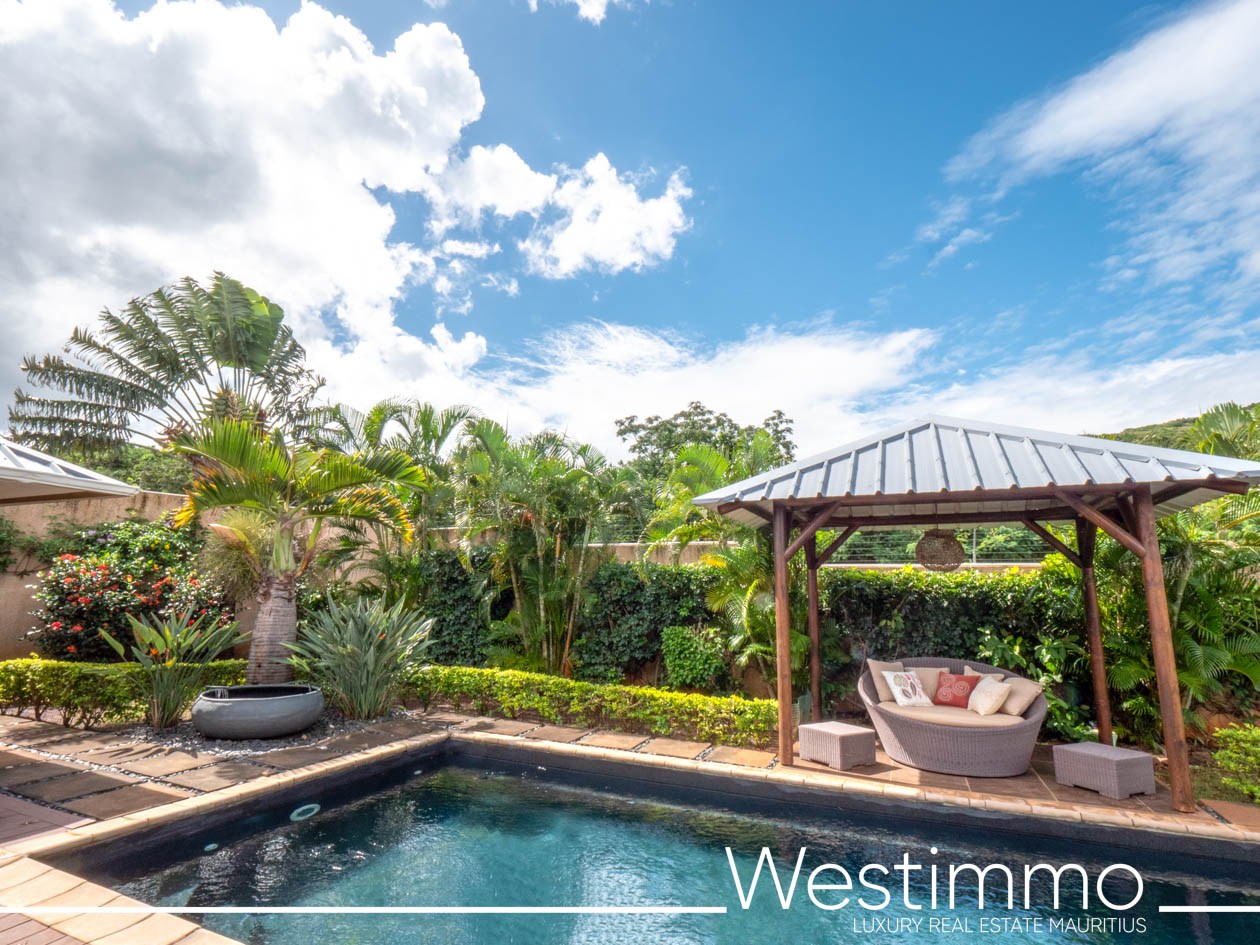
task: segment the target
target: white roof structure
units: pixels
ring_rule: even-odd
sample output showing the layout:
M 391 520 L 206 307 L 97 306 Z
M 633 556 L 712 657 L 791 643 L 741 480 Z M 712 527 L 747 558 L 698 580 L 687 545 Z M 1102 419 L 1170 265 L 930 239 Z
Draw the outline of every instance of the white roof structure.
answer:
M 110 496 L 130 496 L 139 493 L 139 488 L 13 442 L 0 436 L 0 505 L 40 502 L 71 498 Z
M 1076 514 L 1056 493 L 1066 491 L 1101 509 L 1126 487 L 1150 486 L 1157 515 L 1164 516 L 1260 482 L 1260 462 L 1083 436 L 1077 436 L 941 416 L 927 416 L 714 491 L 693 500 L 746 525 L 761 526 L 769 522 L 772 502 L 779 501 L 805 509 L 840 500 L 829 524 L 854 524 L 866 529 L 942 523 L 971 525 L 989 522 L 1070 519 Z

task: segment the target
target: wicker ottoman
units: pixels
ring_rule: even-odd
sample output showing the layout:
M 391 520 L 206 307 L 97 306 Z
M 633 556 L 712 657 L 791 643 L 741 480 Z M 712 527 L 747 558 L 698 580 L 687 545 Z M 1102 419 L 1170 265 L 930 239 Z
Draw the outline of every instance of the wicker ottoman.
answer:
M 863 727 L 835 721 L 823 721 L 799 726 L 800 755 L 803 759 L 823 763 L 834 769 L 845 770 L 860 765 L 875 764 L 875 732 Z
M 1089 789 L 1112 798 L 1120 799 L 1139 793 L 1151 795 L 1155 793 L 1153 758 L 1144 752 L 1098 743 L 1077 743 L 1053 746 L 1053 754 L 1056 783 Z

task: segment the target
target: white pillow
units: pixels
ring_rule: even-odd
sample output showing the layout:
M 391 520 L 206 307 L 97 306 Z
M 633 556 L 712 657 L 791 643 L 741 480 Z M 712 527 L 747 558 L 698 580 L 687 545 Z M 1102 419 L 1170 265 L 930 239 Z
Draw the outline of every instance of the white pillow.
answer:
M 912 669 L 902 671 L 886 671 L 882 674 L 886 681 L 893 697 L 899 706 L 932 706 L 932 701 L 925 693 L 922 683 L 916 673 Z
M 1011 691 L 1011 686 L 1007 684 L 998 682 L 990 676 L 984 676 L 971 693 L 968 703 L 968 709 L 982 716 L 993 715 L 999 710 Z

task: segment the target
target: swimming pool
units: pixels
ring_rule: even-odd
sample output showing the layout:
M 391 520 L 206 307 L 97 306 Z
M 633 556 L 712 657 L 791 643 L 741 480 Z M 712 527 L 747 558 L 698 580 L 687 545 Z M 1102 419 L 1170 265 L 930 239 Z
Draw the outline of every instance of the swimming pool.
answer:
M 589 942 L 786 943 L 963 941 L 976 934 L 1005 942 L 1176 943 L 1255 942 L 1260 916 L 1160 914 L 1159 905 L 1260 904 L 1260 877 L 1216 862 L 1160 859 L 1051 840 L 1014 840 L 967 826 L 902 827 L 824 811 L 736 810 L 560 781 L 535 766 L 500 764 L 488 769 L 432 762 L 377 778 L 371 794 L 352 784 L 310 799 L 126 852 L 104 850 L 67 866 L 149 904 L 204 906 L 625 906 L 726 907 L 725 914 L 637 915 L 211 915 L 205 926 L 253 945 L 448 943 Z M 1007 911 L 1005 883 L 990 888 L 980 910 L 975 879 L 957 881 L 955 909 L 948 909 L 946 870 L 960 863 L 1007 865 L 1016 877 L 1016 909 Z M 1090 910 L 1081 910 L 1076 874 L 1062 881 L 1060 909 L 1053 909 L 1050 876 L 1037 871 L 1029 887 L 1032 908 L 1023 908 L 1022 867 L 1042 861 L 1058 866 L 1076 862 L 1089 876 Z M 783 909 L 765 862 L 754 892 L 748 889 L 763 849 L 771 850 L 785 893 L 798 858 L 803 863 L 789 908 Z M 1137 882 L 1121 869 L 1096 880 L 1113 862 L 1131 863 L 1144 877 L 1141 899 L 1123 912 L 1099 906 L 1098 891 L 1117 904 L 1133 898 Z M 808 897 L 807 877 L 823 863 L 848 869 L 852 890 L 820 889 L 843 881 L 837 869 L 819 874 L 817 901 L 843 908 L 821 909 Z M 865 909 L 856 900 L 879 903 L 888 894 L 885 908 Z M 908 861 L 923 868 L 912 872 L 895 869 Z M 929 866 L 940 865 L 936 884 L 929 881 Z

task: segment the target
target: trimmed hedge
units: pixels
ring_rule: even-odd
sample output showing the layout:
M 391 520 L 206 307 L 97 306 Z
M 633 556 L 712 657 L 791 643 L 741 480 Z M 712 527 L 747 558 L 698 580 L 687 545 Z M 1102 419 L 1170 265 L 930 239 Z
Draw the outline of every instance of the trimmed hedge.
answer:
M 89 728 L 103 723 L 142 720 L 145 714 L 145 699 L 140 684 L 140 666 L 135 663 L 121 664 L 129 671 L 126 676 L 106 675 L 90 670 L 94 664 L 31 658 L 0 661 L 0 710 L 7 714 L 21 714 L 29 710 L 38 720 L 50 709 L 60 712 L 64 724 Z M 238 685 L 244 682 L 245 660 L 230 659 L 211 662 L 206 667 L 206 685 Z
M 411 693 L 427 708 L 436 703 L 448 704 L 457 709 L 468 707 L 480 714 L 538 718 L 551 723 L 607 728 L 649 735 L 671 735 L 731 745 L 762 747 L 770 745 L 777 730 L 777 704 L 773 701 L 679 693 L 643 687 L 591 683 L 534 673 L 463 667 L 427 666 L 415 671 L 410 680 Z

